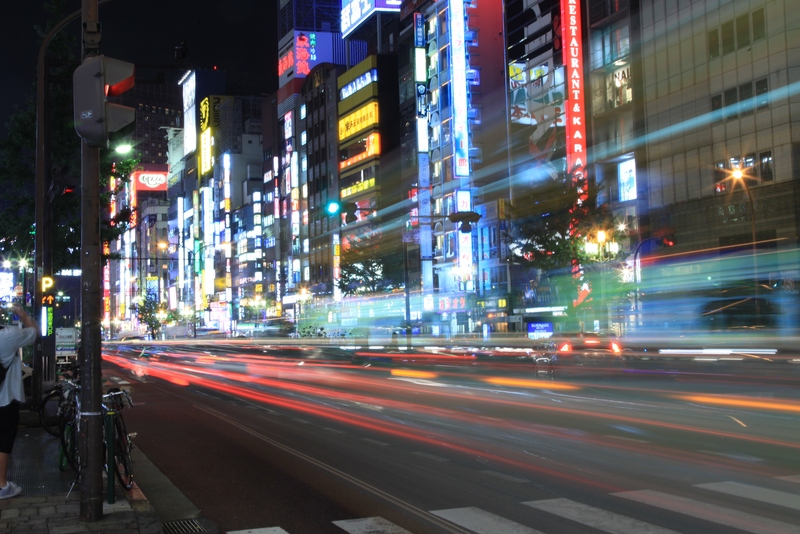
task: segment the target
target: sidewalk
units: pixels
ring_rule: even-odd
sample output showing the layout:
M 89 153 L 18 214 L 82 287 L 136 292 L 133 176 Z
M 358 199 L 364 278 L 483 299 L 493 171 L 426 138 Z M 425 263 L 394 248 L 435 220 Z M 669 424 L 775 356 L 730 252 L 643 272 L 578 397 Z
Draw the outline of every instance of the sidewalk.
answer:
M 99 521 L 87 522 L 80 520 L 80 492 L 77 483 L 70 494 L 70 488 L 74 480 L 74 475 L 69 469 L 62 473 L 58 467 L 58 439 L 49 435 L 39 424 L 37 413 L 22 408 L 19 430 L 11 459 L 9 478 L 23 489 L 22 495 L 0 501 L 0 532 L 9 533 L 66 534 L 114 532 L 122 534 L 157 534 L 165 532 L 154 508 L 136 486 L 128 493 L 115 484 L 115 504 L 109 504 L 104 493 L 103 516 Z

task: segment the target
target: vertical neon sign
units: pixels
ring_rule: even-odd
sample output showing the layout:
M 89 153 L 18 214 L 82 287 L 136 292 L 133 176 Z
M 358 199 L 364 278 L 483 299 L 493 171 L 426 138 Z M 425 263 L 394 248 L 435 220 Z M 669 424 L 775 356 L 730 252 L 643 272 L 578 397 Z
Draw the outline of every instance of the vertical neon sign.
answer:
M 459 177 L 468 177 L 470 172 L 468 152 L 469 148 L 467 107 L 468 103 L 466 73 L 467 69 L 465 37 L 465 15 L 464 0 L 451 0 L 449 4 L 451 62 L 452 78 L 451 88 L 452 92 L 453 112 L 454 174 Z
M 571 174 L 573 183 L 579 190 L 579 205 L 588 198 L 588 188 L 585 180 L 586 146 L 585 111 L 584 106 L 585 96 L 582 39 L 582 26 L 580 0 L 561 0 L 562 33 L 564 61 L 567 77 L 566 83 L 567 89 L 566 118 L 566 154 L 567 172 Z

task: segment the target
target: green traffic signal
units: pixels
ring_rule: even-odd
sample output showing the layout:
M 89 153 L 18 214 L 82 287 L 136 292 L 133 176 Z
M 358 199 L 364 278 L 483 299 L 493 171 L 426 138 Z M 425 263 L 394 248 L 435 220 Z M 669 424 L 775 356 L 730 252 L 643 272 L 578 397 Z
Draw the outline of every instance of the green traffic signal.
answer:
M 357 221 L 356 211 L 360 211 L 358 207 L 355 203 L 349 202 L 330 201 L 326 206 L 326 210 L 329 215 L 336 215 L 340 213 L 345 213 L 345 224 L 349 224 Z
M 334 215 L 340 212 L 341 208 L 341 204 L 336 201 L 332 201 L 327 204 L 326 209 L 326 210 L 330 215 Z

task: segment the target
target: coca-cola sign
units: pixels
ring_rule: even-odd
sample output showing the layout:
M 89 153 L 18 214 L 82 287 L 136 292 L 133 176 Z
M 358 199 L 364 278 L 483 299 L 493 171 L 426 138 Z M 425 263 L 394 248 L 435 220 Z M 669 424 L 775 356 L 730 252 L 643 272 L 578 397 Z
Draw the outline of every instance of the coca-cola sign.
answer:
M 168 189 L 167 184 L 167 172 L 138 171 L 133 174 L 137 185 L 137 189 L 141 190 L 158 191 L 165 191 Z

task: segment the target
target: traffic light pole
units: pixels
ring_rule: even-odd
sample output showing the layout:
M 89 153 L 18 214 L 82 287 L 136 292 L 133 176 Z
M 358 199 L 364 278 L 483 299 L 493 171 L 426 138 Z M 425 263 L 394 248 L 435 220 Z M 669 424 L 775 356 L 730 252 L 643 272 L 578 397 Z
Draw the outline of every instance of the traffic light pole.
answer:
M 81 280 L 82 284 L 81 363 L 81 414 L 79 442 L 80 448 L 81 478 L 80 520 L 85 521 L 97 521 L 103 516 L 102 480 L 102 423 L 101 348 L 101 267 L 99 189 L 99 148 L 90 146 L 86 141 L 81 142 L 81 219 Z M 82 0 L 83 48 L 83 62 L 99 54 L 100 28 L 98 18 L 98 0 Z

